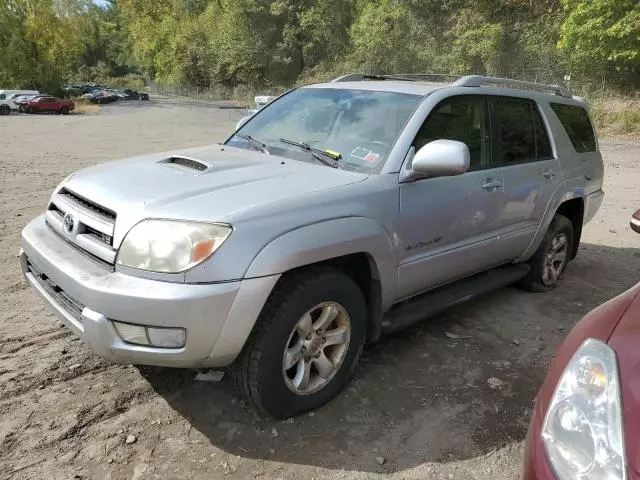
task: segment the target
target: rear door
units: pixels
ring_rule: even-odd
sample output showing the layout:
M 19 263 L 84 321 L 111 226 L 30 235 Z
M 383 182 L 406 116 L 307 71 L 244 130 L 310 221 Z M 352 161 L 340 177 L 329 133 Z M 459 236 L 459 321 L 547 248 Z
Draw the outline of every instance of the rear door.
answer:
M 492 96 L 490 100 L 494 143 L 493 163 L 497 167 L 496 172 L 504 181 L 500 211 L 497 226 L 499 253 L 503 261 L 515 260 L 523 254 L 533 239 L 553 194 L 562 180 L 561 170 L 558 159 L 554 157 L 549 139 L 549 135 L 538 104 L 532 99 L 503 96 Z

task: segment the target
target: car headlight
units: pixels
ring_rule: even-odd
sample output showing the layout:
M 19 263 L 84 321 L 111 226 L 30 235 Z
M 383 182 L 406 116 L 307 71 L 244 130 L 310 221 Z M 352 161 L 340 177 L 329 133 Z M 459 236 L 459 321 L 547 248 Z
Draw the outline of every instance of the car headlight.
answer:
M 177 273 L 190 269 L 207 259 L 218 249 L 231 233 L 232 229 L 229 225 L 180 221 L 151 219 L 142 221 L 134 226 L 125 237 L 120 247 L 117 258 L 116 263 L 125 266 L 150 271 L 168 273 Z
M 626 462 L 623 437 L 621 396 L 616 358 L 614 351 L 600 340 L 587 339 L 576 352 L 564 371 L 551 400 L 543 426 L 542 435 L 547 455 L 559 480 L 594 480 L 599 479 L 626 480 Z

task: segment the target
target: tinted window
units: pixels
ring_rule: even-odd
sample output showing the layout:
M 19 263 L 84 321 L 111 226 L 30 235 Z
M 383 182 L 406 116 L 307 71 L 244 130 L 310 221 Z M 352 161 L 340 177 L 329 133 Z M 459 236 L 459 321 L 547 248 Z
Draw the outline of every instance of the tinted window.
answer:
M 0 100 L 2 100 L 6 98 L 6 94 L 2 93 L 4 94 L 0 94 Z
M 576 151 L 580 153 L 588 152 L 596 150 L 596 141 L 593 127 L 587 111 L 583 107 L 554 103 L 550 103 L 551 107 L 558 117 L 566 131 Z
M 414 141 L 414 145 L 417 151 L 429 142 L 440 139 L 456 140 L 464 143 L 468 146 L 470 153 L 470 171 L 490 167 L 490 134 L 487 105 L 485 97 L 476 95 L 449 97 L 434 108 L 422 126 Z
M 551 150 L 548 138 L 537 108 L 534 102 L 528 100 L 508 97 L 494 97 L 492 102 L 494 115 L 497 140 L 497 163 L 501 164 L 518 163 L 551 158 Z

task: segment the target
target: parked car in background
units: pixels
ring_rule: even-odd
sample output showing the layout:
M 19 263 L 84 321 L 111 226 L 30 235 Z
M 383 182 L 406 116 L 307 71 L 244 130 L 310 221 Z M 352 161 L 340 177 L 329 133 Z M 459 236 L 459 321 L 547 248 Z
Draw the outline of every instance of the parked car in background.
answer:
M 249 115 L 252 115 L 272 101 L 276 98 L 278 98 L 276 96 L 260 95 L 254 97 L 255 106 L 254 107 L 254 108 L 248 110 Z
M 545 292 L 559 285 L 568 263 L 577 255 L 583 225 L 593 218 L 603 199 L 603 162 L 587 108 L 562 87 L 471 75 L 448 84 L 415 78 L 353 74 L 333 82 L 295 88 L 259 110 L 222 144 L 146 156 L 88 168 L 68 176 L 55 190 L 44 212 L 23 229 L 21 263 L 27 281 L 42 295 L 65 324 L 101 356 L 113 362 L 193 368 L 227 368 L 247 400 L 264 414 L 283 419 L 319 406 L 343 390 L 356 368 L 365 342 L 413 324 L 452 305 L 515 282 L 528 291 Z
M 51 113 L 55 113 L 64 115 L 68 115 L 71 111 L 75 109 L 75 105 L 73 101 L 69 100 L 58 99 L 50 96 L 41 96 L 28 101 L 23 105 L 26 112 L 31 114 L 48 112 Z
M 14 90 L 2 89 L 0 92 L 0 115 L 7 115 L 11 113 L 11 110 L 17 110 L 17 106 L 14 101 L 14 100 L 21 95 L 25 95 L 30 94 L 35 95 L 39 93 L 37 90 Z
M 527 435 L 522 479 L 527 480 L 617 480 L 640 479 L 640 369 L 640 282 L 627 291 L 593 310 L 577 323 L 559 348 L 537 396 Z M 640 234 L 640 209 L 630 219 L 631 228 Z
M 278 97 L 274 96 L 260 95 L 254 97 L 255 107 L 248 109 L 246 116 L 240 119 L 236 125 L 236 130 L 238 130 L 250 117 L 256 113 L 270 102 L 276 99 Z
M 25 113 L 26 111 L 25 106 L 27 102 L 35 99 L 42 96 L 46 96 L 47 95 L 43 95 L 37 94 L 39 95 L 21 95 L 13 100 L 16 106 L 17 111 L 21 113 Z
M 130 89 L 124 89 L 123 92 L 126 96 L 127 101 L 128 100 L 149 100 L 149 96 L 147 93 L 134 90 Z

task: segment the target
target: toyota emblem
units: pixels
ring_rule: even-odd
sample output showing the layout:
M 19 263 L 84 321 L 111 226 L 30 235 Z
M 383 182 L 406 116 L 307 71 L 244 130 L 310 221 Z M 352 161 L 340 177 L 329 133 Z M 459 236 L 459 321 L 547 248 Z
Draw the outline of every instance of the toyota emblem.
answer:
M 73 215 L 69 214 L 66 214 L 63 219 L 63 224 L 64 228 L 67 233 L 71 233 L 73 229 L 74 225 L 74 219 Z

